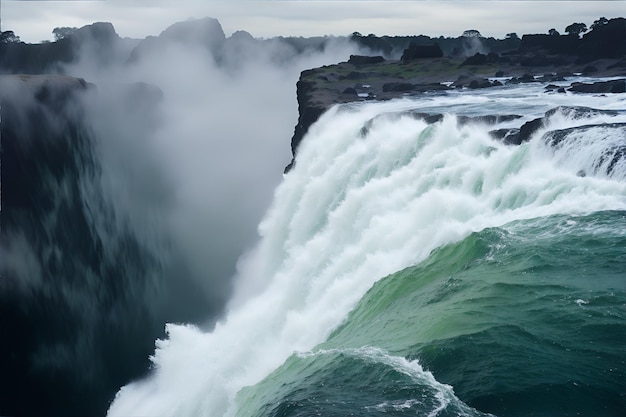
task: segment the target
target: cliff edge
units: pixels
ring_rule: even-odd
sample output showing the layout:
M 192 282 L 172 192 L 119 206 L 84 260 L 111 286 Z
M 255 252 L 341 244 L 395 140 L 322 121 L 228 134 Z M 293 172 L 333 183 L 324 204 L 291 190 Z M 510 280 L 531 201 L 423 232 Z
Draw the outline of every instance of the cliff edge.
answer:
M 293 166 L 298 147 L 309 128 L 327 109 L 336 104 L 361 101 L 386 100 L 423 94 L 434 94 L 453 89 L 480 89 L 520 83 L 543 83 L 547 92 L 564 93 L 568 91 L 579 93 L 624 93 L 625 79 L 593 84 L 574 82 L 567 88 L 559 87 L 551 83 L 578 75 L 600 77 L 626 77 L 626 18 L 616 18 L 602 23 L 581 38 L 577 34 L 559 35 L 524 35 L 520 45 L 517 49 L 500 53 L 476 54 L 466 58 L 445 56 L 436 44 L 428 46 L 410 45 L 399 60 L 387 60 L 380 56 L 352 56 L 345 62 L 303 71 L 297 84 L 297 97 L 299 116 L 291 141 L 293 159 L 285 169 L 287 173 Z

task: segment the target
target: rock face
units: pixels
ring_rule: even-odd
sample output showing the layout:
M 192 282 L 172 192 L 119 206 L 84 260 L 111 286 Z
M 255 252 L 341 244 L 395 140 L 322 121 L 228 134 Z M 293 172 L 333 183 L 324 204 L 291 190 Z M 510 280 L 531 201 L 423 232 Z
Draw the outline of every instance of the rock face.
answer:
M 155 54 L 166 43 L 179 43 L 187 45 L 200 45 L 205 47 L 214 55 L 218 55 L 226 40 L 226 38 L 220 23 L 217 19 L 207 17 L 206 18 L 175 23 L 167 28 L 157 37 L 151 36 L 141 41 L 131 53 L 128 62 L 133 63 L 140 59 L 142 55 L 154 52 Z M 247 36 L 240 34 L 234 39 L 239 40 L 245 40 Z
M 0 349 L 2 360 L 3 378 L 0 382 L 0 400 L 5 414 L 45 414 L 65 408 L 67 414 L 81 414 L 86 408 L 79 398 L 72 406 L 71 396 L 62 390 L 92 389 L 93 385 L 80 376 L 72 383 L 73 371 L 62 370 L 62 357 L 46 359 L 45 346 L 55 346 L 59 355 L 66 351 L 74 362 L 67 369 L 82 367 L 81 372 L 89 372 L 83 361 L 72 354 L 81 339 L 77 324 L 80 320 L 70 306 L 62 301 L 63 281 L 74 279 L 77 293 L 88 272 L 80 267 L 98 255 L 99 248 L 89 241 L 89 224 L 84 212 L 77 208 L 81 206 L 79 180 L 86 179 L 80 167 L 94 166 L 88 152 L 82 152 L 88 145 L 78 99 L 92 89 L 84 80 L 58 76 L 2 76 L 0 82 L 0 96 L 2 118 L 0 126 L 1 144 L 2 209 L 1 213 L 2 251 L 0 300 L 3 340 Z M 54 246 L 60 248 L 67 244 L 73 254 L 50 251 Z M 28 392 L 39 399 L 33 402 L 25 398 Z M 56 388 L 45 382 L 46 378 L 55 381 Z
M 3 180 L 2 189 L 2 219 L 5 226 L 7 217 L 16 210 L 35 210 L 30 201 L 31 193 L 37 188 L 33 184 L 42 165 L 48 165 L 51 172 L 63 172 L 67 161 L 64 157 L 61 149 L 71 146 L 63 139 L 63 133 L 74 126 L 80 118 L 77 108 L 72 105 L 76 97 L 96 88 L 82 79 L 60 76 L 24 76 L 0 76 L 0 100 L 2 115 L 2 153 L 1 176 Z M 43 158 L 46 154 L 60 156 L 56 158 L 48 158 L 44 161 L 36 159 L 34 155 L 39 155 Z
M 313 82 L 305 80 L 301 78 L 297 83 L 297 98 L 299 115 L 297 124 L 291 142 L 292 156 L 296 154 L 299 144 L 309 128 L 328 108 L 324 102 L 319 97 L 321 94 L 316 90 Z M 293 166 L 295 159 L 294 157 L 291 162 L 285 169 L 287 173 Z M 346 94 L 341 94 L 346 96 L 345 101 L 351 101 L 350 95 Z
M 98 97 L 98 88 L 82 79 L 56 75 L 0 75 L 0 173 L 2 180 L 0 223 L 0 320 L 2 339 L 0 346 L 0 401 L 3 415 L 103 415 L 119 387 L 142 374 L 148 365 L 147 357 L 154 350 L 153 339 L 162 337 L 164 320 L 158 324 L 138 294 L 157 294 L 150 302 L 160 303 L 156 287 L 157 261 L 133 234 L 126 230 L 117 230 L 116 213 L 102 189 L 102 166 L 89 116 L 89 107 Z M 127 91 L 133 111 L 157 99 L 160 90 L 145 84 L 132 84 Z M 127 361 L 120 367 L 120 357 Z
M 205 44 L 211 49 L 218 47 L 224 42 L 226 38 L 223 30 L 218 20 L 214 18 L 207 17 L 205 18 L 175 23 L 164 30 L 159 36 L 162 39 L 172 40 L 188 44 L 198 43 Z

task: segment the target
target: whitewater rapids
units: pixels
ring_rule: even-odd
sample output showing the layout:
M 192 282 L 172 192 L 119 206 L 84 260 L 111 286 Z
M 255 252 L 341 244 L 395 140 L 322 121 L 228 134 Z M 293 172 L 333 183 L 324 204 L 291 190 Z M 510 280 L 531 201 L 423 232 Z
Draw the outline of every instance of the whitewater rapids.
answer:
M 240 260 L 236 294 L 224 319 L 208 334 L 191 325 L 167 324 L 168 339 L 157 341 L 151 376 L 121 388 L 111 406 L 108 416 L 238 416 L 237 394 L 245 387 L 256 385 L 294 354 L 305 354 L 326 340 L 376 281 L 423 260 L 435 249 L 460 240 L 475 232 L 516 221 L 561 214 L 582 214 L 605 210 L 626 210 L 626 165 L 619 165 L 610 172 L 599 171 L 583 177 L 580 172 L 597 165 L 598 151 L 593 151 L 604 138 L 579 142 L 584 149 L 571 158 L 572 147 L 551 148 L 542 138 L 547 131 L 585 124 L 626 122 L 626 115 L 598 115 L 591 121 L 557 117 L 521 146 L 507 146 L 491 138 L 488 132 L 493 126 L 457 123 L 456 114 L 522 114 L 527 121 L 558 105 L 577 103 L 595 108 L 620 109 L 626 104 L 618 96 L 600 97 L 544 94 L 535 86 L 496 89 L 482 95 L 456 93 L 382 103 L 353 104 L 334 107 L 313 125 L 298 150 L 295 168 L 287 174 L 276 191 L 271 208 L 259 226 L 260 244 Z M 416 109 L 447 113 L 442 121 L 431 126 L 405 112 Z M 623 143 L 623 137 L 607 139 Z M 507 121 L 496 127 L 510 127 Z

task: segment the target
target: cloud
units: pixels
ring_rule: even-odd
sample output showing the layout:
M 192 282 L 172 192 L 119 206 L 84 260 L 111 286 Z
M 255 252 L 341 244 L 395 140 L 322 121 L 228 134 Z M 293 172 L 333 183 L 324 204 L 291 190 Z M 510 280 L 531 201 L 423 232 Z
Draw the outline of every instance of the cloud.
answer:
M 280 41 L 260 41 L 249 38 L 209 40 L 205 35 L 195 42 L 165 35 L 139 46 L 133 60 L 127 62 L 124 56 L 127 47 L 120 47 L 117 60 L 104 66 L 94 64 L 100 49 L 92 45 L 85 45 L 81 61 L 65 69 L 69 74 L 85 78 L 98 86 L 100 101 L 92 113 L 94 126 L 98 134 L 100 155 L 103 165 L 103 187 L 118 213 L 117 220 L 133 228 L 135 235 L 159 252 L 165 247 L 169 265 L 179 265 L 180 270 L 167 278 L 192 282 L 207 301 L 205 315 L 214 314 L 221 309 L 229 297 L 237 258 L 257 241 L 256 228 L 271 200 L 274 189 L 282 179 L 283 169 L 291 160 L 290 141 L 298 117 L 295 88 L 300 72 L 305 69 L 346 60 L 350 54 L 358 51 L 348 41 L 329 40 L 322 52 L 311 50 L 298 53 L 292 46 Z M 162 90 L 162 99 L 144 112 L 127 92 L 129 85 L 140 82 Z M 211 18 L 195 22 L 213 24 Z
M 354 0 L 342 1 L 236 1 L 213 1 L 185 0 L 176 2 L 132 0 L 110 0 L 106 1 L 38 2 L 8 1 L 3 4 L 3 26 L 16 32 L 24 41 L 35 42 L 51 38 L 52 28 L 59 26 L 80 26 L 98 21 L 111 21 L 123 37 L 141 38 L 157 34 L 173 22 L 208 16 L 219 18 L 227 35 L 239 30 L 246 30 L 258 37 L 270 37 L 282 35 L 300 36 L 345 35 L 356 31 L 381 35 L 402 35 L 457 36 L 469 27 L 476 27 L 486 36 L 503 37 L 507 32 L 528 33 L 544 33 L 551 28 L 563 29 L 569 23 L 581 21 L 589 24 L 600 16 L 611 18 L 623 15 L 623 3 L 616 1 L 541 1 L 539 8 L 537 1 L 508 2 L 480 1 L 367 1 Z
M 257 227 L 291 158 L 290 140 L 297 120 L 296 82 L 302 70 L 345 60 L 357 49 L 346 41 L 328 40 L 324 48 L 300 51 L 280 40 L 258 41 L 244 35 L 214 43 L 202 35 L 196 42 L 167 35 L 147 43 L 130 59 L 135 42 L 117 38 L 112 48 L 103 48 L 98 37 L 85 36 L 79 60 L 62 68 L 64 73 L 86 79 L 95 86 L 83 100 L 87 123 L 67 134 L 62 130 L 57 136 L 63 147 L 40 151 L 52 137 L 46 124 L 36 123 L 40 140 L 33 145 L 39 152 L 22 152 L 40 169 L 32 169 L 32 183 L 13 174 L 14 183 L 25 184 L 27 210 L 9 209 L 6 213 L 18 217 L 3 226 L 0 272 L 16 277 L 3 294 L 5 311 L 35 310 L 39 315 L 18 316 L 7 339 L 19 341 L 17 360 L 7 373 L 12 389 L 3 391 L 9 403 L 28 390 L 29 395 L 54 397 L 54 402 L 32 403 L 32 414 L 53 414 L 61 411 L 79 415 L 101 414 L 118 388 L 144 372 L 156 338 L 161 337 L 166 322 L 192 322 L 209 328 L 219 318 L 230 296 L 238 257 L 257 242 Z M 56 163 L 62 167 L 58 179 L 46 169 Z M 77 400 L 72 396 L 79 386 L 89 393 Z M 23 373 L 22 362 L 37 367 L 33 372 Z M 46 381 L 49 376 L 59 383 L 51 387 Z M 12 129 L 21 134 L 28 123 Z M 48 77 L 23 76 L 28 79 L 44 80 Z

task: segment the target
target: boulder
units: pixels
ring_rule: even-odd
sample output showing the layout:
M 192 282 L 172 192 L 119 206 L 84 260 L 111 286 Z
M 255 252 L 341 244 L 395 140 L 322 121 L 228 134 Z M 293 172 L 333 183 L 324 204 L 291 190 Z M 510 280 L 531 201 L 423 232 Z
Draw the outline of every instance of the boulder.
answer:
M 488 88 L 492 86 L 491 82 L 487 79 L 474 79 L 469 83 L 468 87 L 471 89 L 475 89 Z
M 348 62 L 349 63 L 356 65 L 366 65 L 377 64 L 385 61 L 385 59 L 381 56 L 370 56 L 354 55 L 350 55 Z
M 502 129 L 492 130 L 488 132 L 490 136 L 495 139 L 500 140 L 504 143 L 510 145 L 518 145 L 519 128 L 514 128 L 510 129 L 504 128 Z
M 518 144 L 528 141 L 533 134 L 540 129 L 544 127 L 545 123 L 544 122 L 544 118 L 540 118 L 524 123 L 520 128 L 517 137 L 513 138 L 514 137 L 510 137 L 511 143 Z
M 515 84 L 524 83 L 537 82 L 541 82 L 533 77 L 531 74 L 526 73 L 519 77 L 514 77 L 507 81 L 506 84 Z
M 571 85 L 567 90 L 570 91 L 580 93 L 595 93 L 599 94 L 610 93 L 622 93 L 626 92 L 626 79 L 620 79 L 616 80 L 606 81 L 602 81 L 591 83 L 586 83 L 576 82 Z

